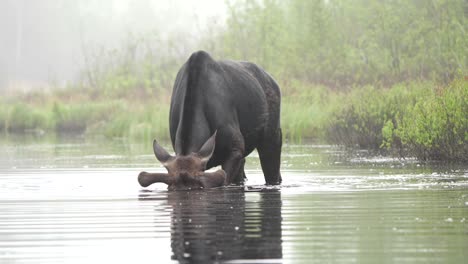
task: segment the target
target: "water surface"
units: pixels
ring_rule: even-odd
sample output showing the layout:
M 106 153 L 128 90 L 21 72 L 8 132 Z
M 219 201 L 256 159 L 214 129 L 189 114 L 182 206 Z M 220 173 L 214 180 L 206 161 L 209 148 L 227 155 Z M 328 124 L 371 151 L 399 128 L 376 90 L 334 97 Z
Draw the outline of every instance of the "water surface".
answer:
M 257 155 L 253 153 L 246 164 L 248 181 L 245 187 L 222 188 L 213 190 L 168 192 L 163 184 L 156 184 L 142 189 L 135 180 L 139 171 L 163 171 L 152 154 L 151 144 L 138 144 L 121 141 L 71 139 L 53 140 L 14 138 L 1 138 L 0 144 L 0 263 L 85 263 L 89 262 L 112 263 L 146 262 L 169 263 L 205 263 L 216 262 L 241 263 L 464 263 L 468 256 L 468 165 L 423 165 L 414 160 L 402 160 L 371 155 L 365 152 L 348 153 L 336 147 L 317 145 L 285 145 L 282 164 L 283 185 L 279 188 L 265 187 Z

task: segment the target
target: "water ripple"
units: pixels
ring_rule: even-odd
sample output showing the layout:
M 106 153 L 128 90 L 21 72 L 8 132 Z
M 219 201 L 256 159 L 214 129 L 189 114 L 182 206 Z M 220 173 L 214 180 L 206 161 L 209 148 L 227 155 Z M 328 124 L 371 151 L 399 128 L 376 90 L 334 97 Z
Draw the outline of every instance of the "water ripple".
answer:
M 324 146 L 316 147 L 318 152 L 310 153 L 312 147 L 287 146 L 291 154 L 285 155 L 284 163 L 292 165 L 283 169 L 283 186 L 265 186 L 258 162 L 251 161 L 246 172 L 249 179 L 245 187 L 231 187 L 203 190 L 169 192 L 163 184 L 156 184 L 147 188 L 141 188 L 135 179 L 140 170 L 163 171 L 150 166 L 148 155 L 140 155 L 135 164 L 144 164 L 137 168 L 120 164 L 125 156 L 93 153 L 85 155 L 89 168 L 61 166 L 67 162 L 63 155 L 57 157 L 58 167 L 46 166 L 36 159 L 33 166 L 0 169 L 0 263 L 120 263 L 156 261 L 160 263 L 272 263 L 383 262 L 462 263 L 467 259 L 468 231 L 468 168 L 433 170 L 419 167 L 393 166 L 396 161 L 361 159 L 351 162 L 362 165 L 337 164 L 320 155 L 330 152 L 336 154 L 337 150 Z M 32 159 L 14 160 L 8 164 L 19 164 Z M 59 149 L 75 148 L 80 145 L 70 144 Z M 40 150 L 39 145 L 28 148 Z M 101 164 L 113 164 L 106 167 Z

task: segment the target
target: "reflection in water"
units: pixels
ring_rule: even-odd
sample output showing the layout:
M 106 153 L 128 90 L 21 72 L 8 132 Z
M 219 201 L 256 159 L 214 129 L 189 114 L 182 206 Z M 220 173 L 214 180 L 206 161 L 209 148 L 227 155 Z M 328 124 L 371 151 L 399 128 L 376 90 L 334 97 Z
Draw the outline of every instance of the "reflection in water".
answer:
M 207 263 L 219 260 L 250 259 L 282 259 L 281 220 L 281 193 L 277 190 L 272 190 L 256 192 L 245 192 L 239 189 L 231 190 L 219 189 L 206 191 L 186 191 L 168 192 L 168 203 L 172 206 L 171 221 L 171 246 L 173 253 L 172 259 L 184 263 Z
M 167 192 L 167 186 L 155 184 L 143 191 L 136 180 L 137 172 L 144 170 L 154 170 L 155 160 L 147 144 L 132 148 L 121 142 L 66 142 L 62 143 L 6 142 L 0 139 L 0 263 L 144 263 L 148 262 L 167 263 L 171 262 L 192 263 L 228 262 L 235 263 L 424 263 L 465 263 L 468 256 L 468 171 L 467 165 L 433 167 L 379 157 L 360 158 L 355 161 L 340 160 L 335 148 L 324 146 L 286 145 L 283 154 L 283 183 L 279 190 L 265 190 L 259 159 L 251 158 L 246 165 L 249 180 L 246 190 L 225 188 L 221 189 L 185 192 Z

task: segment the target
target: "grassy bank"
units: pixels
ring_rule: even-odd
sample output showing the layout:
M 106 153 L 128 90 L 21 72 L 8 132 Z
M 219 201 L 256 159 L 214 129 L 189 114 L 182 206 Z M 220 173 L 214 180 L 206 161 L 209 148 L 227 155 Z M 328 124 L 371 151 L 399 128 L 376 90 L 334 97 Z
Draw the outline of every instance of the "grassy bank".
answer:
M 23 103 L 21 99 L 17 102 L 4 102 L 0 107 L 0 129 L 5 133 L 29 133 L 42 134 L 46 133 L 67 134 L 82 134 L 86 136 L 104 136 L 110 138 L 128 138 L 138 140 L 155 137 L 168 139 L 168 120 L 169 106 L 167 102 L 160 103 L 147 101 L 140 102 L 115 99 L 106 100 L 100 99 L 93 101 L 85 101 L 77 100 L 65 102 L 56 101 L 52 98 L 47 98 L 46 102 L 35 102 Z
M 386 150 L 402 156 L 415 156 L 421 160 L 468 161 L 468 82 L 460 78 L 447 85 L 440 86 L 430 82 L 415 82 L 395 85 L 388 89 L 377 89 L 371 86 L 356 88 L 347 94 L 340 107 L 329 116 L 330 120 L 327 126 L 327 138 L 328 142 L 368 149 Z
M 403 83 L 384 89 L 368 85 L 354 88 L 346 92 L 332 90 L 323 86 L 313 85 L 296 81 L 285 84 L 282 106 L 282 126 L 285 139 L 296 142 L 307 139 L 353 147 L 387 151 L 404 156 L 415 156 L 422 160 L 435 160 L 468 161 L 468 82 L 460 77 L 448 85 L 440 86 L 430 82 L 415 82 Z M 36 95 L 25 95 L 4 99 L 0 107 L 0 129 L 5 133 L 75 133 L 90 136 L 98 135 L 110 138 L 127 138 L 137 140 L 168 139 L 169 96 L 131 96 L 131 94 L 114 98 L 94 94 L 87 97 L 85 91 L 77 89 L 64 92 Z

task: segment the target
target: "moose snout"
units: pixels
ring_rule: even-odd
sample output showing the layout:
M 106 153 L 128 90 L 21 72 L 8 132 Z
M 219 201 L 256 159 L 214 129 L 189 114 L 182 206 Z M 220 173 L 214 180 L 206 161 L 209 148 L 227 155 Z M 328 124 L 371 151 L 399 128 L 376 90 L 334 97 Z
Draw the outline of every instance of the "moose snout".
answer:
M 167 173 L 155 173 L 141 172 L 138 176 L 138 180 L 139 184 L 143 187 L 147 187 L 152 184 L 161 182 L 168 185 L 168 189 L 173 190 L 200 189 L 198 188 L 211 188 L 220 187 L 225 185 L 226 177 L 226 173 L 221 169 L 214 172 L 204 172 L 199 175 L 192 175 L 188 173 L 180 173 L 177 177 L 168 175 Z
M 154 183 L 156 183 L 161 182 L 169 185 L 172 184 L 173 180 L 167 173 L 152 173 L 144 172 L 144 171 L 139 173 L 138 177 L 138 181 L 139 183 L 142 187 L 146 187 Z

